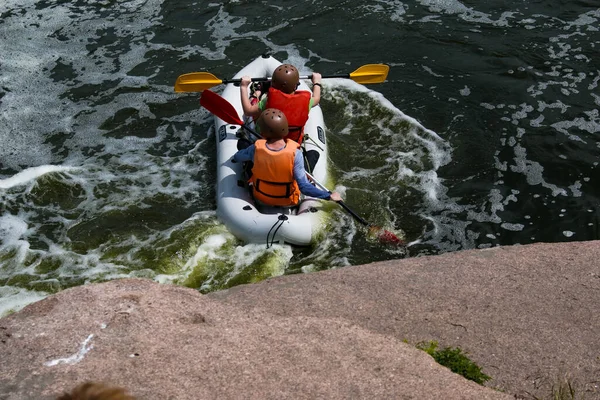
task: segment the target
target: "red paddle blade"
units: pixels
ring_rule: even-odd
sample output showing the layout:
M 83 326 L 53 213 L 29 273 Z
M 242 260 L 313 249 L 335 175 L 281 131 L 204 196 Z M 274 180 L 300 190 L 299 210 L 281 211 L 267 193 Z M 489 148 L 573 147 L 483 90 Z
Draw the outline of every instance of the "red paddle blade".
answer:
M 202 92 L 200 99 L 200 105 L 207 109 L 211 113 L 229 124 L 242 125 L 244 124 L 233 105 L 225 99 L 217 94 L 207 89 Z
M 405 242 L 390 231 L 383 229 L 382 229 L 378 236 L 378 239 L 383 243 L 393 244 L 395 245 L 402 246 L 406 243 Z
M 405 246 L 405 241 L 398 237 L 397 235 L 390 231 L 380 227 L 372 226 L 369 229 L 369 233 L 372 237 L 376 237 L 379 242 L 392 245 L 401 246 Z

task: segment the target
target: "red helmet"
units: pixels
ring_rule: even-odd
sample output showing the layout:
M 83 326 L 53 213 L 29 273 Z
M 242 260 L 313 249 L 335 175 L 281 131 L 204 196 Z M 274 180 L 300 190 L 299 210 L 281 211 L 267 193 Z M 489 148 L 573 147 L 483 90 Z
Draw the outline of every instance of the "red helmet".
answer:
M 299 84 L 299 73 L 297 69 L 292 65 L 288 64 L 282 64 L 274 70 L 272 77 L 272 87 L 281 91 L 285 93 L 291 94 L 295 91 Z
M 264 137 L 278 139 L 283 138 L 288 135 L 288 122 L 284 113 L 278 109 L 272 108 L 268 108 L 263 111 L 257 120 L 257 124 L 260 130 L 260 134 Z

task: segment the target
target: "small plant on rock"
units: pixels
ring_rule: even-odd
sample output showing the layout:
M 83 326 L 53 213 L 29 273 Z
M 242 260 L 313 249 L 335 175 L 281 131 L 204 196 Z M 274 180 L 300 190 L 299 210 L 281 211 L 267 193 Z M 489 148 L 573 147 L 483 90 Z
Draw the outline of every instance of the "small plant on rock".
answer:
M 568 376 L 566 375 L 564 376 L 558 377 L 551 387 L 551 393 L 545 396 L 541 397 L 528 393 L 531 397 L 532 400 L 585 400 L 585 394 L 581 388 L 582 387 L 578 387 L 577 383 Z
M 466 354 L 459 347 L 453 348 L 449 347 L 439 350 L 437 341 L 431 341 L 428 343 L 423 342 L 418 343 L 416 347 L 426 352 L 433 357 L 436 362 L 448 368 L 453 372 L 461 375 L 467 379 L 471 380 L 481 385 L 492 378 L 491 377 L 483 373 L 480 367 L 468 358 Z

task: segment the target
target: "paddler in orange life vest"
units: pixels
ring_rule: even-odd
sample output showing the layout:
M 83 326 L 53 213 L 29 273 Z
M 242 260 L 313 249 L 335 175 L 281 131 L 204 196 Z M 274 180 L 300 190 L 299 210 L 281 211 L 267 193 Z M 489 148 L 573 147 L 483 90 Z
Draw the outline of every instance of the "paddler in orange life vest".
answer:
M 252 104 L 249 98 L 248 89 L 252 79 L 248 76 L 242 76 L 240 84 L 240 91 L 242 106 L 245 115 L 256 119 L 262 111 L 268 108 L 273 108 L 281 110 L 288 119 L 289 127 L 289 134 L 287 138 L 292 139 L 301 145 L 304 134 L 304 126 L 307 122 L 310 109 L 318 105 L 321 97 L 321 74 L 317 73 L 312 73 L 313 92 L 311 97 L 311 92 L 303 90 L 298 91 L 299 81 L 299 72 L 293 65 L 287 64 L 282 64 L 273 71 L 271 85 L 266 96 L 262 98 L 259 102 Z
M 238 162 L 253 161 L 252 176 L 249 181 L 252 188 L 254 199 L 259 203 L 271 206 L 281 206 L 285 207 L 294 206 L 299 203 L 301 193 L 307 196 L 334 201 L 342 201 L 341 196 L 336 192 L 330 193 L 314 186 L 307 179 L 300 145 L 294 141 L 286 138 L 289 132 L 287 118 L 280 110 L 269 108 L 262 112 L 257 121 L 261 134 L 266 139 L 260 139 L 248 147 L 237 152 L 232 158 L 232 162 Z

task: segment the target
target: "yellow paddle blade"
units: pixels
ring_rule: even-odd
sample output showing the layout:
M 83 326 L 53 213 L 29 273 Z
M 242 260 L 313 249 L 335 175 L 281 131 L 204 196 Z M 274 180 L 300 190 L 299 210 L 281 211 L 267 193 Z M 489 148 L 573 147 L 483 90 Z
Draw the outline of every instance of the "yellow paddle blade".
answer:
M 389 66 L 385 64 L 367 64 L 362 66 L 350 74 L 350 78 L 356 82 L 362 84 L 368 84 L 379 83 L 384 82 L 387 77 L 389 70 Z
M 174 88 L 175 92 L 201 92 L 214 86 L 221 84 L 223 81 L 212 74 L 207 72 L 194 72 L 181 75 L 177 78 Z

